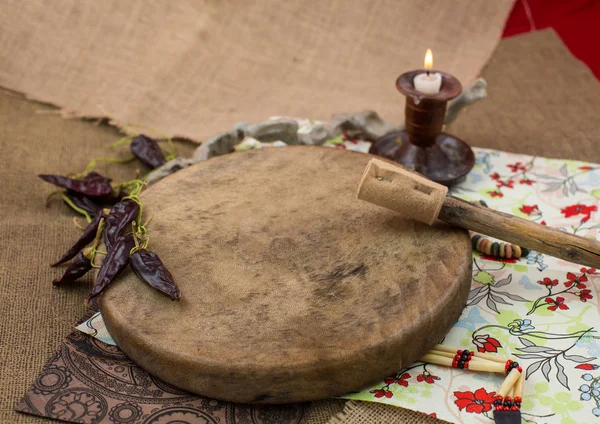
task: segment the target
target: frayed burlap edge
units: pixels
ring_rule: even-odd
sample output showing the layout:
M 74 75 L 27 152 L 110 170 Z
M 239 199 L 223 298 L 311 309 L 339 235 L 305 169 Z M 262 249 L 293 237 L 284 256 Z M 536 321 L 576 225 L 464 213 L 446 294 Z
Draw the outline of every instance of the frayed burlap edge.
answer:
M 345 405 L 343 410 L 335 416 L 330 419 L 327 424 L 352 424 L 378 423 L 427 424 L 435 424 L 447 422 L 416 411 L 379 403 L 350 400 Z

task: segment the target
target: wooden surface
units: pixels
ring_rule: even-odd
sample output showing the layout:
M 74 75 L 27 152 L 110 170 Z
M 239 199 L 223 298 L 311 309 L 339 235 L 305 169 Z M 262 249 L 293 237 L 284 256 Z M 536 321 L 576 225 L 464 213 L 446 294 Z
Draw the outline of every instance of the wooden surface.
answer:
M 304 146 L 266 149 L 217 157 L 184 170 L 152 186 L 142 197 L 145 212 L 155 215 L 150 225 L 151 248 L 161 256 L 182 290 L 181 302 L 173 302 L 143 284 L 130 272 L 114 283 L 101 300 L 101 307 L 107 327 L 121 349 L 143 368 L 175 386 L 215 398 L 241 402 L 279 403 L 317 399 L 352 391 L 391 374 L 414 361 L 442 339 L 458 317 L 466 300 L 471 278 L 471 249 L 467 232 L 441 223 L 432 227 L 402 218 L 391 211 L 354 199 L 359 180 L 371 156 L 329 148 Z
M 438 217 L 445 222 L 532 249 L 571 262 L 596 268 L 600 268 L 600 242 L 567 233 L 558 229 L 547 227 L 512 215 L 497 211 L 456 198 L 452 196 L 446 196 Z

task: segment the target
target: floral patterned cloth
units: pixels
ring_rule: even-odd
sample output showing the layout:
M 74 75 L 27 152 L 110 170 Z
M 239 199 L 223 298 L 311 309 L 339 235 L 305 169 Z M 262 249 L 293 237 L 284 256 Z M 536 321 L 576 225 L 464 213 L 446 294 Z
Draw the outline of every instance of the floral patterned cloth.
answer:
M 526 258 L 501 260 L 474 253 L 472 287 L 464 313 L 442 343 L 449 345 L 507 357 L 519 362 L 526 372 L 525 396 L 522 405 L 522 418 L 529 423 L 592 423 L 600 417 L 600 336 L 599 292 L 600 288 L 600 271 L 578 265 L 531 251 Z M 600 165 L 573 161 L 549 159 L 475 148 L 476 164 L 463 183 L 452 188 L 451 194 L 470 201 L 485 200 L 489 207 L 582 236 L 598 239 L 600 224 Z M 422 363 L 416 363 L 378 383 L 359 392 L 348 394 L 343 398 L 386 403 L 423 412 L 451 422 L 472 423 L 493 423 L 493 397 L 502 380 L 502 376 L 443 367 Z M 371 143 L 342 135 L 325 144 L 333 147 L 367 152 Z M 99 315 L 77 328 L 113 344 Z M 308 132 L 315 121 L 299 120 L 301 131 Z
M 97 312 L 88 319 L 75 327 L 82 332 L 88 334 L 109 345 L 116 346 L 115 342 L 106 328 L 104 321 L 100 312 Z

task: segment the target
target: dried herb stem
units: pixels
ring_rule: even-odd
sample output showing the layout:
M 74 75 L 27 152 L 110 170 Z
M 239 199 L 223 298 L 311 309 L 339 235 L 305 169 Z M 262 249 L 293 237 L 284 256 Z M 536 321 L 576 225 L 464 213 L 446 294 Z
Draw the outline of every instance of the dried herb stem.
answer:
M 57 190 L 52 192 L 47 196 L 46 201 L 46 207 L 49 207 L 50 202 L 53 196 L 60 194 L 65 193 L 65 190 Z
M 91 251 L 89 258 L 93 268 L 99 268 L 99 265 L 95 265 L 95 258 L 97 254 L 102 254 L 106 255 L 108 253 L 98 250 L 98 246 L 100 245 L 102 239 L 102 235 L 105 223 L 105 219 L 101 217 L 95 237 L 90 247 Z
M 61 191 L 61 196 L 66 203 L 74 210 L 83 215 L 89 224 L 92 220 L 88 212 L 80 208 L 73 203 L 71 199 L 67 196 L 65 191 Z
M 79 223 L 79 219 L 77 217 L 73 217 L 73 220 L 72 220 L 75 227 L 81 230 L 85 230 L 85 227 L 83 226 Z
M 75 179 L 79 179 L 83 178 L 87 175 L 94 170 L 98 162 L 104 162 L 118 164 L 123 164 L 131 162 L 135 160 L 135 156 L 131 156 L 126 158 L 120 159 L 122 158 L 113 158 L 105 157 L 92 159 L 87 166 L 83 172 L 78 174 L 72 175 L 71 178 Z

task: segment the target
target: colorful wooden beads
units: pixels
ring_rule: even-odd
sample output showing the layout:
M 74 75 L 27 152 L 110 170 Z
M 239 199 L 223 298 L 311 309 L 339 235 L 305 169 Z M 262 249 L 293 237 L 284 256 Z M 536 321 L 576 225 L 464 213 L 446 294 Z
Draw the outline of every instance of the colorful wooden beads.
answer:
M 503 397 L 498 395 L 495 396 L 493 404 L 496 411 L 508 411 L 510 410 L 515 411 L 519 411 L 521 407 L 522 398 L 517 396 L 513 400 L 510 396 Z
M 515 362 L 511 360 L 508 360 L 505 365 L 506 375 L 508 375 L 515 367 L 521 374 L 522 370 L 522 367 L 520 367 L 518 362 Z
M 469 362 L 472 358 L 474 353 L 467 350 L 457 350 L 452 365 L 453 368 L 468 369 L 469 367 Z
M 476 235 L 472 237 L 472 248 L 477 251 L 485 255 L 490 256 L 509 259 L 514 258 L 526 257 L 529 253 L 528 249 L 514 244 L 499 242 L 493 242 L 492 240 L 480 235 Z

